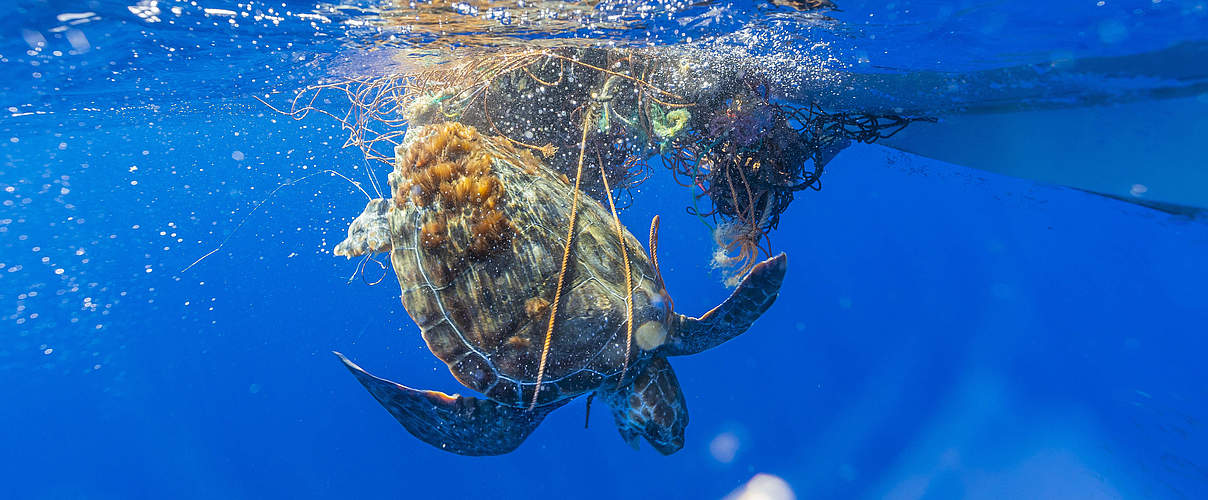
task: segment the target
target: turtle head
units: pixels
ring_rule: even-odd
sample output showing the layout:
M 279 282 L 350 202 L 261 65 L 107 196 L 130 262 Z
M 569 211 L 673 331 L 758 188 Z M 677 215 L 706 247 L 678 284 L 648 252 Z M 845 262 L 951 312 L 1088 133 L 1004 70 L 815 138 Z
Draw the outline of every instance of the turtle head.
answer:
M 656 356 L 638 372 L 631 384 L 599 393 L 610 405 L 619 433 L 632 448 L 638 449 L 640 438 L 645 438 L 656 450 L 665 455 L 669 455 L 683 448 L 685 429 L 688 423 L 688 415 L 684 397 L 670 365 L 665 358 Z
M 348 228 L 347 237 L 337 245 L 334 250 L 335 255 L 342 256 L 349 258 L 363 255 L 390 251 L 392 247 L 387 216 L 391 206 L 390 199 L 378 198 L 369 201 L 361 214 L 355 218 Z

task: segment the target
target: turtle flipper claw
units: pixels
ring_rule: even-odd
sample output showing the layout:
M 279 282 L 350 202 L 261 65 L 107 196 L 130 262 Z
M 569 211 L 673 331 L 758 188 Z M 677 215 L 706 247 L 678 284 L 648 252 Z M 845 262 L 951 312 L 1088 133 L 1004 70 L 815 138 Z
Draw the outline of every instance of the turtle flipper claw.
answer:
M 693 318 L 679 315 L 662 353 L 666 355 L 684 355 L 698 353 L 721 344 L 741 334 L 770 307 L 777 297 L 787 269 L 787 257 L 783 252 L 776 256 L 759 263 L 745 276 L 731 295 L 721 304 L 698 318 Z
M 490 400 L 456 395 L 451 396 L 437 391 L 416 390 L 369 374 L 340 353 L 334 352 L 344 364 L 369 391 L 411 434 L 429 444 L 443 450 L 463 455 L 478 456 L 504 454 L 515 450 L 541 422 L 549 412 L 561 405 L 539 407 L 532 411 L 505 406 Z

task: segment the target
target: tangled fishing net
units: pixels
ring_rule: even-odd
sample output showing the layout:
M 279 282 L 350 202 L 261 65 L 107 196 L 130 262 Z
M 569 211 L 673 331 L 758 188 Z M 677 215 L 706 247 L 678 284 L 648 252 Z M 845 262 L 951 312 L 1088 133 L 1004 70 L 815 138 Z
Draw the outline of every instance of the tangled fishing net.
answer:
M 647 160 L 656 157 L 679 184 L 693 191 L 693 205 L 687 209 L 712 227 L 717 245 L 714 265 L 727 269 L 727 284 L 734 285 L 763 255 L 771 255 L 770 235 L 798 192 L 820 188 L 823 169 L 836 154 L 853 141 L 868 143 L 891 136 L 920 118 L 887 114 L 827 112 L 817 105 L 778 102 L 773 84 L 761 75 L 724 64 L 703 64 L 699 54 L 662 47 L 631 49 L 566 47 L 512 49 L 463 55 L 455 60 L 409 73 L 347 79 L 303 89 L 282 112 L 300 120 L 314 111 L 338 120 L 349 134 L 345 146 L 359 148 L 366 157 L 392 166 L 409 127 L 457 121 L 537 155 L 556 171 L 578 181 L 582 192 L 603 202 L 615 192 L 618 199 L 632 201 L 634 187 L 656 173 Z M 344 104 L 329 106 L 330 94 L 342 95 Z
M 713 263 L 715 267 L 734 269 L 725 280 L 732 287 L 757 261 L 760 255 L 772 255 L 769 233 L 777 227 L 780 216 L 789 206 L 797 192 L 808 189 L 821 190 L 821 178 L 825 165 L 853 141 L 867 143 L 892 136 L 919 118 L 888 114 L 828 113 L 816 105 L 798 106 L 770 101 L 767 84 L 752 79 L 735 82 L 735 89 L 714 96 L 715 101 L 699 107 L 701 125 L 671 141 L 661 151 L 661 159 L 682 186 L 695 188 L 693 206 L 687 208 L 689 213 L 703 218 L 709 217 L 718 223 L 714 231 L 716 247 Z M 705 198 L 711 207 L 703 210 L 697 202 Z

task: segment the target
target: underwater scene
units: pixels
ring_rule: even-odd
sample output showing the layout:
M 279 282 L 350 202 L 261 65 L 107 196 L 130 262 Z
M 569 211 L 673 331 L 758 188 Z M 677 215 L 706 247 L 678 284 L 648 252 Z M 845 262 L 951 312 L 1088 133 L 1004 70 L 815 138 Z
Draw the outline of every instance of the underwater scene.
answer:
M 490 498 L 881 499 L 1208 499 L 1208 2 L 1202 0 L 952 1 L 759 0 L 287 0 L 10 0 L 0 35 L 0 499 Z

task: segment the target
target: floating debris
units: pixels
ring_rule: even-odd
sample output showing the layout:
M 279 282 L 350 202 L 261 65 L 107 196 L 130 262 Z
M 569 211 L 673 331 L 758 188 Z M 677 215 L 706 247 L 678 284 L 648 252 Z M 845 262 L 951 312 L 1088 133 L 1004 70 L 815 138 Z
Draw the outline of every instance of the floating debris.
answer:
M 346 145 L 359 147 L 367 157 L 393 166 L 395 151 L 409 127 L 455 122 L 501 138 L 510 146 L 539 157 L 586 195 L 624 210 L 633 199 L 633 189 L 654 174 L 647 159 L 658 157 L 678 183 L 693 190 L 694 204 L 687 209 L 713 227 L 718 249 L 713 265 L 727 270 L 726 282 L 732 287 L 762 256 L 773 255 L 769 235 L 799 191 L 821 188 L 821 176 L 827 163 L 852 141 L 868 143 L 891 136 L 921 118 L 889 114 L 829 113 L 814 104 L 798 105 L 776 101 L 774 79 L 742 67 L 707 61 L 700 50 L 664 47 L 640 48 L 530 47 L 471 52 L 450 62 L 429 66 L 411 73 L 352 79 L 310 87 L 297 94 L 286 113 L 299 119 L 316 110 L 340 120 L 349 133 Z M 343 92 L 349 106 L 339 111 L 315 108 L 322 92 Z M 430 179 L 420 172 L 419 202 L 423 202 L 444 179 Z

